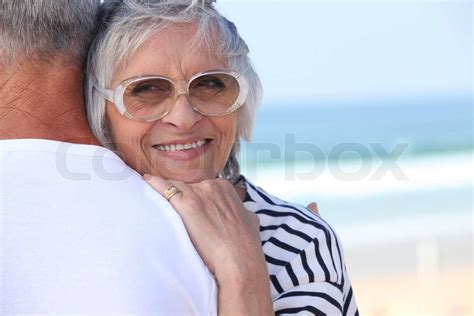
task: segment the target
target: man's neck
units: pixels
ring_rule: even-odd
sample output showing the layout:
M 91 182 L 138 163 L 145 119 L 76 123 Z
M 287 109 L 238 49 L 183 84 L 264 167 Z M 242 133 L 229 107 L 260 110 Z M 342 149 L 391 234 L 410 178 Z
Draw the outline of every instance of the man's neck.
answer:
M 0 139 L 16 139 L 23 138 L 46 139 L 73 143 L 94 144 L 99 144 L 88 125 L 85 112 L 83 90 L 83 83 L 79 66 L 61 64 L 45 64 L 31 62 L 10 67 L 5 71 L 1 68 L 0 77 Z

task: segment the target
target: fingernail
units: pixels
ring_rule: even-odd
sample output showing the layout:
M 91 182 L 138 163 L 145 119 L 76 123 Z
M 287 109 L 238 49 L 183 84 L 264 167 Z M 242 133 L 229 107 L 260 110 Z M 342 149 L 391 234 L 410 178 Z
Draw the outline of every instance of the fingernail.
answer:
M 150 181 L 151 179 L 151 175 L 145 173 L 142 177 L 144 181 L 145 180 L 146 181 Z

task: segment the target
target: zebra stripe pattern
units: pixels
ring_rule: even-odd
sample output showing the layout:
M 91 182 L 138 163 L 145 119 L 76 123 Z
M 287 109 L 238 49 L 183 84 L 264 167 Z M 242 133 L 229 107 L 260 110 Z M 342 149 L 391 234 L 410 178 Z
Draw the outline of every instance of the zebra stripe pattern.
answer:
M 302 206 L 281 200 L 269 194 L 243 177 L 241 179 L 247 190 L 247 195 L 244 201 L 246 208 L 256 213 L 260 220 L 260 236 L 270 276 L 271 292 L 276 315 L 359 315 L 351 284 L 346 271 L 342 247 L 338 237 L 330 225 L 321 218 Z

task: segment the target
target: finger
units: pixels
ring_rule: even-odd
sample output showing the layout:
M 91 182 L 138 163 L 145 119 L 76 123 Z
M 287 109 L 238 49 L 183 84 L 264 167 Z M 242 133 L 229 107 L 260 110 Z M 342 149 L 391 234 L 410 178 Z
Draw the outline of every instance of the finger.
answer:
M 179 191 L 177 193 L 170 197 L 168 201 L 174 206 L 172 201 L 170 200 L 175 200 L 182 196 L 183 192 L 185 192 L 189 189 L 187 189 L 185 184 L 178 181 L 168 180 L 166 180 L 158 176 L 146 174 L 142 178 L 148 183 L 159 193 L 164 197 L 166 198 L 165 193 L 167 191 L 171 184 L 175 186 Z
M 317 203 L 313 202 L 312 202 L 308 204 L 307 208 L 313 213 L 317 215 L 319 215 L 319 211 Z
M 259 219 L 258 215 L 251 211 L 247 209 L 246 210 L 248 213 L 251 219 L 255 226 L 255 227 L 259 228 L 260 226 L 260 217 Z

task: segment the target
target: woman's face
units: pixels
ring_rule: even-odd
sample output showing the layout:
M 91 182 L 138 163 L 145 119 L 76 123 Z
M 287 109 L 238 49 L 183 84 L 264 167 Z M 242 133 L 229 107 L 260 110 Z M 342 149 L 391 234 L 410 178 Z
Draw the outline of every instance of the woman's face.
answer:
M 107 102 L 106 113 L 111 129 L 116 151 L 125 161 L 130 166 L 142 174 L 147 173 L 191 183 L 213 178 L 224 168 L 237 134 L 237 111 L 222 117 L 207 117 L 193 111 L 186 95 L 179 95 L 170 113 L 161 119 L 154 122 L 143 122 L 127 119 L 120 114 L 112 103 Z M 185 80 L 200 72 L 218 69 L 227 69 L 225 62 L 213 54 L 214 48 L 205 46 L 189 48 L 196 28 L 190 25 L 189 27 L 163 29 L 151 37 L 131 56 L 123 70 L 116 74 L 112 82 L 113 88 L 125 79 L 142 75 L 159 75 L 175 80 Z M 188 146 L 193 145 L 190 149 L 178 150 Z

